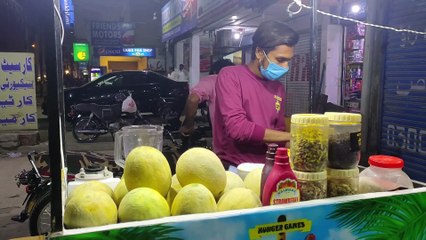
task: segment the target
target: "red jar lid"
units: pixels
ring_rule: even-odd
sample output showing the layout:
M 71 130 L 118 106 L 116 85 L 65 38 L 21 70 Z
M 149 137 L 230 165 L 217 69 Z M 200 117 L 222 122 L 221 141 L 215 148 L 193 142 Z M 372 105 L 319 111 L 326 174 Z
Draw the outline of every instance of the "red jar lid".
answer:
M 404 166 L 404 161 L 400 158 L 391 156 L 383 155 L 372 155 L 374 156 L 370 156 L 368 160 L 369 164 L 377 167 L 388 168 L 403 168 Z

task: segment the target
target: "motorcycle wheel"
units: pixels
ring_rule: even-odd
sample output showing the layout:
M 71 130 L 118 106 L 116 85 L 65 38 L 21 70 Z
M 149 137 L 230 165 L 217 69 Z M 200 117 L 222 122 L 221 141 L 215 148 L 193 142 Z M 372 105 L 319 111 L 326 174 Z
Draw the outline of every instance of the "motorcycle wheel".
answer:
M 83 117 L 77 121 L 74 125 L 73 130 L 72 128 L 73 137 L 78 141 L 76 142 L 84 143 L 88 143 L 93 142 L 98 138 L 99 134 L 78 133 L 79 130 L 92 130 L 97 128 L 97 126 L 96 122 L 92 120 L 91 121 L 89 117 Z
M 51 210 L 50 195 L 50 191 L 49 191 L 40 198 L 35 205 L 32 212 L 30 213 L 29 224 L 30 229 L 30 233 L 32 236 L 41 235 L 47 235 L 51 230 Z

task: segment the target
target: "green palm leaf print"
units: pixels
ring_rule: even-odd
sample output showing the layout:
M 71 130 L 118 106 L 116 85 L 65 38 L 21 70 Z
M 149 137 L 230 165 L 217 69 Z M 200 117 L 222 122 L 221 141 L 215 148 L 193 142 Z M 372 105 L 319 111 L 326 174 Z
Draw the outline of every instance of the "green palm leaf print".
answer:
M 426 240 L 426 199 L 424 194 L 415 194 L 411 195 L 405 195 L 395 196 L 388 198 L 380 198 L 354 201 L 338 205 L 333 213 L 327 217 L 338 221 L 338 226 L 342 228 L 348 228 L 360 239 L 366 240 L 385 239 L 393 239 Z

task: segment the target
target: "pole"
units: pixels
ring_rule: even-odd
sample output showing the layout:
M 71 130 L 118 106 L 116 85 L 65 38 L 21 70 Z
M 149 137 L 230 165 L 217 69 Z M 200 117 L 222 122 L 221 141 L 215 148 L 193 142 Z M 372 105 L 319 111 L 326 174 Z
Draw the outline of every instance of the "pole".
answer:
M 65 162 L 64 145 L 64 124 L 63 85 L 62 51 L 60 42 L 61 26 L 57 14 L 54 7 L 56 5 L 59 10 L 59 0 L 41 0 L 39 3 L 42 10 L 40 16 L 43 27 L 42 29 L 45 40 L 44 42 L 46 70 L 48 94 L 48 111 L 49 129 L 48 133 L 49 139 L 49 152 L 51 179 L 51 232 L 63 231 L 63 222 L 62 215 L 63 211 L 62 196 L 62 184 L 64 180 L 61 174 L 63 166 Z
M 360 164 L 368 167 L 368 157 L 379 152 L 381 144 L 381 134 L 382 128 L 381 124 L 383 97 L 383 90 L 385 65 L 387 41 L 387 33 L 385 30 L 371 27 L 366 27 L 363 72 L 363 78 L 361 94 L 362 133 L 361 138 L 362 145 L 361 152 L 362 158 Z M 374 1 L 367 1 L 367 22 L 371 22 L 379 24 L 386 24 L 388 17 L 390 5 L 387 4 L 387 0 L 378 0 Z
M 310 42 L 311 48 L 310 46 L 311 66 L 311 77 L 309 83 L 309 112 L 313 112 L 316 107 L 317 102 L 316 89 L 317 82 L 318 76 L 318 64 L 319 66 L 318 51 L 319 48 L 318 43 L 318 26 L 317 28 L 318 18 L 317 12 L 318 6 L 318 0 L 311 0 L 312 11 L 311 18 L 311 29 Z

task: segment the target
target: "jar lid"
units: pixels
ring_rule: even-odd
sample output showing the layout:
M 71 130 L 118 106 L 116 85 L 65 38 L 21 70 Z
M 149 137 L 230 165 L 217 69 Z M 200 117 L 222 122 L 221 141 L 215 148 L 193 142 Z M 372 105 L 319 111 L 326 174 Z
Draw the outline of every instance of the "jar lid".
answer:
M 318 172 L 305 172 L 297 171 L 293 170 L 293 171 L 295 174 L 297 179 L 299 180 L 312 181 L 325 180 L 327 177 L 327 173 L 326 171 Z
M 401 168 L 401 170 L 404 166 L 404 162 L 403 159 L 396 157 L 384 155 L 374 155 L 369 157 L 368 161 L 370 165 L 383 168 Z
M 344 122 L 361 123 L 362 119 L 362 118 L 361 114 L 352 113 L 336 112 L 325 112 L 324 115 L 327 116 L 330 121 Z
M 300 124 L 317 124 L 328 125 L 328 117 L 325 116 L 320 114 L 293 114 L 291 117 L 291 123 Z
M 345 170 L 339 169 L 335 169 L 327 168 L 327 173 L 328 177 L 335 178 L 350 178 L 359 177 L 359 170 L 358 168 L 350 169 L 343 169 Z

